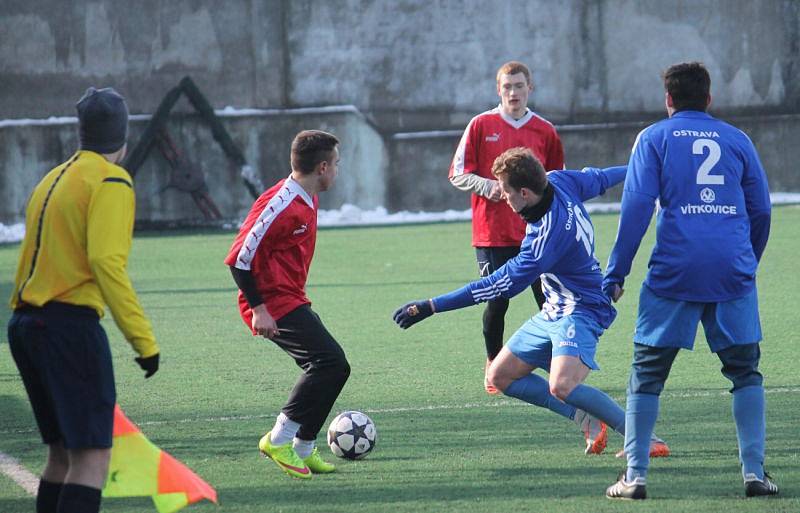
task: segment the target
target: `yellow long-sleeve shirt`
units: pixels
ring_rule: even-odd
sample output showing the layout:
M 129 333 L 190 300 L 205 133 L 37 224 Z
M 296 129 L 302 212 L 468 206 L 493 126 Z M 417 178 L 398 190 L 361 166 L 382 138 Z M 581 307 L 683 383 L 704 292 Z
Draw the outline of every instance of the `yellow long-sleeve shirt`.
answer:
M 38 184 L 31 195 L 26 212 L 26 234 L 22 244 L 10 307 L 16 310 L 22 303 L 40 307 L 50 300 L 93 308 L 102 317 L 107 304 L 117 325 L 138 354 L 145 358 L 159 352 L 150 324 L 144 314 L 128 276 L 126 266 L 131 245 L 135 210 L 135 196 L 130 175 L 122 168 L 109 162 L 99 154 L 88 151 L 79 151 L 68 160 L 50 171 Z

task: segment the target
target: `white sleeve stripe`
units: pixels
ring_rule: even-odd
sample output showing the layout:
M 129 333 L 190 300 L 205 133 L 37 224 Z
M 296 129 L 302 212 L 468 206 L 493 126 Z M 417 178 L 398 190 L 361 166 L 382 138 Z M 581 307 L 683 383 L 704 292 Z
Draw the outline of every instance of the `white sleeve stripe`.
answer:
M 480 292 L 488 290 L 494 288 L 495 286 L 503 284 L 504 282 L 508 282 L 510 284 L 511 281 L 509 276 L 506 274 L 501 277 L 494 283 L 482 288 L 475 289 L 473 292 Z
M 496 298 L 502 294 L 502 292 L 508 290 L 508 287 L 504 288 L 486 292 L 481 294 L 477 294 L 473 293 L 473 301 L 477 303 L 490 300 Z
M 509 290 L 511 286 L 511 281 L 509 276 L 505 275 L 496 282 L 487 287 L 480 289 L 472 290 L 473 301 L 480 302 L 482 299 L 487 300 L 498 296 L 503 292 Z
M 487 292 L 482 294 L 473 294 L 473 301 L 477 303 L 490 300 L 498 297 L 503 293 L 501 292 L 508 291 L 509 287 Z
M 634 143 L 631 150 L 632 155 L 635 151 L 640 141 L 640 138 L 649 127 L 646 128 L 641 130 L 637 135 Z
M 269 228 L 278 215 L 282 212 L 290 205 L 297 193 L 289 190 L 285 185 L 276 195 L 271 198 L 249 231 L 243 242 L 235 263 L 236 268 L 244 270 L 249 270 L 257 248 Z
M 452 162 L 453 170 L 453 176 L 460 176 L 464 174 L 464 165 L 465 149 L 471 125 L 472 125 L 472 119 L 464 130 Z
M 541 257 L 544 247 L 544 246 L 548 239 L 553 225 L 552 218 L 552 212 L 549 212 L 546 217 L 546 230 L 539 249 L 536 256 L 537 260 Z
M 546 219 L 546 214 L 543 220 L 542 225 L 537 236 L 531 243 L 530 247 L 534 258 L 535 258 L 538 245 L 541 239 L 544 234 Z
M 552 216 L 552 212 L 548 212 L 543 219 L 541 228 L 539 234 L 531 243 L 531 251 L 532 251 L 534 260 L 538 260 L 541 256 L 543 248 L 548 236 L 552 225 L 551 220 Z

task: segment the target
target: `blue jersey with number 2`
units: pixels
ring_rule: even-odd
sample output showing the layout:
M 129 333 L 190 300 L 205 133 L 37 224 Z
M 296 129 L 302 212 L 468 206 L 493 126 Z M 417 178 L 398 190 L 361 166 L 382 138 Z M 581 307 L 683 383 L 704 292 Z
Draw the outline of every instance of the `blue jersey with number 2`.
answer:
M 753 144 L 742 131 L 703 112 L 681 111 L 641 131 L 634 145 L 624 186 L 619 232 L 608 265 L 606 281 L 620 282 L 629 272 L 633 257 L 646 230 L 657 199 L 660 207 L 656 228 L 656 242 L 648 265 L 649 269 L 645 283 L 659 296 L 680 300 L 702 302 L 720 302 L 742 297 L 753 290 L 757 265 L 768 239 L 771 207 L 766 176 Z

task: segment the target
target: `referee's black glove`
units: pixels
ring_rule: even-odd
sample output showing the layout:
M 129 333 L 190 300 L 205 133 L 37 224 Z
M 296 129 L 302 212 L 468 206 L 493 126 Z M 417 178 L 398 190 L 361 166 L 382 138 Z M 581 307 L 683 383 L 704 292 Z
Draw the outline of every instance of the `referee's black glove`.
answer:
M 159 368 L 159 358 L 161 354 L 157 353 L 153 355 L 148 357 L 138 357 L 134 359 L 138 364 L 145 372 L 145 378 L 149 378 L 157 372 Z
M 411 326 L 431 316 L 434 312 L 431 300 L 421 300 L 408 303 L 394 311 L 393 319 L 402 329 L 406 329 Z

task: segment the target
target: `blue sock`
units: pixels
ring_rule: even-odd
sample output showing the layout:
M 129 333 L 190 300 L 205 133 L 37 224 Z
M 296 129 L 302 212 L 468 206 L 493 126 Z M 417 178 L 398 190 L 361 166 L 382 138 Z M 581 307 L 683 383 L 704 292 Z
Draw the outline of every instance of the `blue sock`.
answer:
M 646 478 L 649 462 L 650 442 L 653 430 L 658 416 L 659 404 L 659 395 L 636 393 L 628 395 L 627 399 L 625 444 L 624 449 L 627 456 L 627 470 L 626 481 L 630 482 L 637 477 Z
M 579 384 L 566 398 L 566 402 L 589 413 L 593 416 L 601 420 L 614 430 L 624 434 L 625 426 L 625 413 L 619 405 L 605 393 L 593 387 L 583 384 Z
M 754 474 L 760 479 L 764 479 L 763 465 L 765 450 L 765 433 L 766 429 L 765 412 L 765 399 L 763 386 L 757 385 L 734 390 L 733 395 L 732 409 L 736 428 L 743 476 L 749 473 Z
M 550 394 L 548 381 L 536 374 L 531 374 L 516 380 L 509 385 L 504 391 L 505 395 L 519 399 L 534 405 L 546 408 L 571 420 L 575 417 L 575 408 L 568 404 L 563 403 Z

